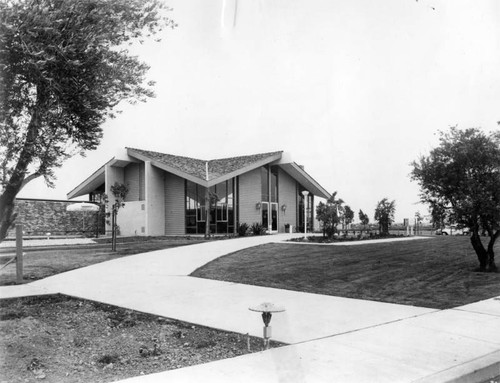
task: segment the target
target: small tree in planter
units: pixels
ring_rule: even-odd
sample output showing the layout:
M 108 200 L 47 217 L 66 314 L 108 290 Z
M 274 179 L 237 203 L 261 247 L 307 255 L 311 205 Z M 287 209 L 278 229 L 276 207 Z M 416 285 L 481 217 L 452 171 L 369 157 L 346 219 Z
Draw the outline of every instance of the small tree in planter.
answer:
M 110 189 L 115 199 L 115 201 L 112 206 L 111 216 L 112 236 L 112 251 L 116 251 L 116 242 L 117 232 L 119 228 L 117 224 L 117 215 L 120 208 L 125 206 L 124 200 L 129 191 L 129 189 L 127 185 L 120 183 L 116 182 Z

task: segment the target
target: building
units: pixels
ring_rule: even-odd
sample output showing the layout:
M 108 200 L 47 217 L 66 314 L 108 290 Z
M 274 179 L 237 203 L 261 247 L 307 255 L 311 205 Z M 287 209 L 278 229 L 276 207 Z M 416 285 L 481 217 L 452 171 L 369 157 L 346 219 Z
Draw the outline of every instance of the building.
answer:
M 197 159 L 126 147 L 124 152 L 114 157 L 68 193 L 68 200 L 88 194 L 92 202 L 103 192 L 109 196 L 109 205 L 114 202 L 109 188 L 117 182 L 128 185 L 129 191 L 125 201 L 125 207 L 119 211 L 118 220 L 121 235 L 184 235 L 205 233 L 208 209 L 210 211 L 210 229 L 212 234 L 235 234 L 239 224 L 262 223 L 271 233 L 284 231 L 290 226 L 304 230 L 304 197 L 308 202 L 308 232 L 313 225 L 314 197 L 329 198 L 330 194 L 297 164 L 281 151 L 205 161 Z

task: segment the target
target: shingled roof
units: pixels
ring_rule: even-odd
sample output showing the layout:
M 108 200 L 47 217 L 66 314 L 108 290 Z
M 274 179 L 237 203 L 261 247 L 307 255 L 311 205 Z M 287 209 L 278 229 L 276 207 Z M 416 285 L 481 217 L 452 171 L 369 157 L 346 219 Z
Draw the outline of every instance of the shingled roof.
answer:
M 121 155 L 110 160 L 105 165 L 124 167 L 130 162 L 141 161 L 149 161 L 153 165 L 159 168 L 205 187 L 210 187 L 227 180 L 271 163 L 277 164 L 294 179 L 313 194 L 327 199 L 331 196 L 326 190 L 298 165 L 289 159 L 283 157 L 283 152 L 279 151 L 211 160 L 204 160 L 134 148 L 126 148 L 126 156 Z M 105 182 L 105 172 L 106 166 L 102 166 L 99 170 L 86 179 L 68 194 L 68 198 L 73 198 L 90 193 Z M 207 164 L 208 166 L 208 178 L 207 175 Z
M 129 155 L 142 159 L 148 159 L 155 162 L 196 178 L 207 181 L 215 180 L 243 169 L 247 169 L 253 165 L 259 166 L 263 162 L 271 162 L 281 157 L 282 151 L 264 153 L 219 159 L 207 160 L 196 159 L 188 157 L 179 156 L 151 151 L 134 148 L 127 148 Z M 208 162 L 208 180 L 206 176 L 207 175 L 206 168 Z

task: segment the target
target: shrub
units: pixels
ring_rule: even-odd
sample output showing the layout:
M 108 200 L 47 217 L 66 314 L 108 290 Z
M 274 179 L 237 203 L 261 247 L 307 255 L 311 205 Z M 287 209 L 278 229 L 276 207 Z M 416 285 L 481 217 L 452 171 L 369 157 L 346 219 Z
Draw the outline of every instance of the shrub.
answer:
M 238 225 L 237 230 L 239 236 L 242 237 L 247 235 L 249 230 L 249 225 L 246 223 L 242 223 Z
M 266 234 L 267 230 L 266 226 L 265 228 L 261 223 L 253 223 L 250 229 L 254 236 L 255 235 L 262 235 Z

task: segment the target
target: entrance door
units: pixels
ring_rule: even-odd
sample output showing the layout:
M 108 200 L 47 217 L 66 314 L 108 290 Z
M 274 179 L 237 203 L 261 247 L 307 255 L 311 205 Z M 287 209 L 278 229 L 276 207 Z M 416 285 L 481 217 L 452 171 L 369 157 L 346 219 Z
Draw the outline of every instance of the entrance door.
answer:
M 269 230 L 269 203 L 267 202 L 262 202 L 261 205 L 262 223 L 263 227 Z
M 278 203 L 271 203 L 271 221 L 270 223 L 271 231 L 276 232 L 278 231 Z
M 262 221 L 262 225 L 270 232 L 278 232 L 278 203 L 261 202 Z

